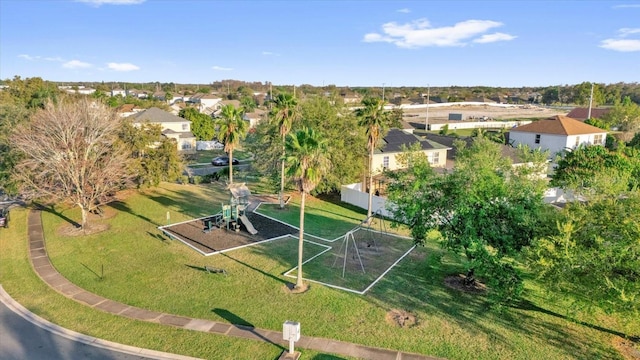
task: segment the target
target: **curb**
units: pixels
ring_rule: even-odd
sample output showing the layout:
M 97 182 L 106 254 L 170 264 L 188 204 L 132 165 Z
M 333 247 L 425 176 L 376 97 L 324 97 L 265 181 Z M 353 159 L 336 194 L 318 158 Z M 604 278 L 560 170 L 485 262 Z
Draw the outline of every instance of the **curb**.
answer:
M 73 331 L 52 323 L 31 312 L 12 298 L 4 289 L 0 283 L 0 301 L 4 304 L 12 311 L 31 323 L 47 331 L 70 340 L 101 348 L 131 355 L 137 355 L 158 360 L 203 360 L 203 359 L 168 353 L 147 349 L 121 344 L 93 337 Z

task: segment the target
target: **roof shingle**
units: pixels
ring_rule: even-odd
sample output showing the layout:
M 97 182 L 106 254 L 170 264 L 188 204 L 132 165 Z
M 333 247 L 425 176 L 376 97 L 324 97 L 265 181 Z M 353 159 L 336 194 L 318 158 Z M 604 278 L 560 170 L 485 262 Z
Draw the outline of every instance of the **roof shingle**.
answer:
M 586 124 L 578 120 L 570 118 L 566 116 L 557 115 L 548 119 L 536 121 L 526 125 L 524 125 L 511 129 L 511 132 L 522 132 L 546 134 L 559 135 L 577 135 L 603 133 L 607 131 L 597 127 Z

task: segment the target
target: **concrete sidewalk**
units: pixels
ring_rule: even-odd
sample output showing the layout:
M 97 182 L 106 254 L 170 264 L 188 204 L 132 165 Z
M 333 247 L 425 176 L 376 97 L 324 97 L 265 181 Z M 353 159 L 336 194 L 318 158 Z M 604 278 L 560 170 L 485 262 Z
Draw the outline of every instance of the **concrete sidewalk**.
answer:
M 185 329 L 260 341 L 267 342 L 284 349 L 288 349 L 288 342 L 283 340 L 281 332 L 219 322 L 203 319 L 197 319 L 176 315 L 157 312 L 131 306 L 102 297 L 84 290 L 63 277 L 52 265 L 46 251 L 40 210 L 30 210 L 28 217 L 29 256 L 34 269 L 40 278 L 51 287 L 60 293 L 69 298 L 86 305 L 109 313 L 134 319 L 167 325 Z M 305 336 L 301 336 L 300 340 L 296 343 L 296 347 L 364 359 L 381 360 L 437 360 L 437 358 L 422 355 L 366 346 L 328 339 Z

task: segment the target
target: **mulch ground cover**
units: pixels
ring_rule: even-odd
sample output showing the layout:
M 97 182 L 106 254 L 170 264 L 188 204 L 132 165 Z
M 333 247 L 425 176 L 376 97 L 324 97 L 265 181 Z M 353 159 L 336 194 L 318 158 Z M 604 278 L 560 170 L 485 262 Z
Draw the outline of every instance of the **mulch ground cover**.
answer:
M 298 230 L 292 227 L 265 217 L 256 213 L 250 212 L 246 212 L 245 214 L 258 233 L 254 235 L 249 234 L 245 226 L 241 225 L 239 231 L 229 228 L 224 227 L 220 228 L 214 227 L 206 233 L 204 219 L 195 220 L 162 228 L 164 231 L 190 245 L 205 254 L 210 254 L 241 246 L 247 245 L 255 243 L 289 234 L 294 235 L 298 235 Z

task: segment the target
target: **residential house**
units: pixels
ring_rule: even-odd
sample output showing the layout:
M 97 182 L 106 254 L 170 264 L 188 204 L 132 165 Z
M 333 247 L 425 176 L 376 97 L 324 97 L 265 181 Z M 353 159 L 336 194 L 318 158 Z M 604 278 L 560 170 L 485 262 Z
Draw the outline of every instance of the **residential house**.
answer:
M 215 112 L 217 106 L 223 99 L 216 95 L 210 94 L 197 93 L 189 97 L 188 101 L 193 103 L 197 105 L 198 110 L 203 113 L 210 115 Z
M 548 119 L 536 121 L 529 124 L 516 127 L 511 129 L 508 136 L 510 144 L 515 147 L 519 144 L 527 145 L 533 149 L 550 150 L 551 154 L 554 155 L 568 149 L 573 149 L 580 145 L 604 145 L 606 139 L 607 131 L 584 123 L 566 116 L 558 115 Z
M 567 115 L 567 117 L 583 121 L 589 118 L 594 119 L 603 117 L 612 110 L 609 108 L 591 108 L 590 117 L 589 114 L 589 108 L 583 108 L 577 107 L 570 111 Z
M 115 109 L 117 113 L 120 117 L 128 117 L 140 112 L 144 110 L 144 109 L 138 107 L 137 105 L 133 104 L 124 104 Z
M 110 94 L 111 96 L 115 96 L 119 95 L 126 98 L 127 94 L 126 90 L 118 88 L 115 89 L 112 89 Z
M 157 124 L 161 126 L 163 135 L 168 138 L 176 140 L 178 152 L 189 153 L 195 152 L 196 148 L 196 138 L 191 131 L 190 127 L 192 122 L 155 107 L 151 108 L 137 113 L 131 117 L 135 125 L 139 126 L 144 123 Z
M 372 168 L 374 173 L 379 173 L 384 169 L 391 170 L 402 169 L 402 165 L 397 161 L 396 156 L 403 152 L 403 145 L 407 148 L 416 143 L 420 144 L 421 149 L 425 154 L 432 167 L 444 167 L 446 164 L 447 152 L 450 148 L 430 140 L 426 140 L 406 131 L 398 129 L 390 129 L 386 136 L 382 140 L 384 144 L 380 149 L 374 151 L 372 163 Z
M 252 112 L 243 114 L 243 118 L 244 120 L 249 122 L 249 129 L 254 128 L 256 127 L 258 123 L 267 118 L 269 112 L 261 109 L 256 109 Z

